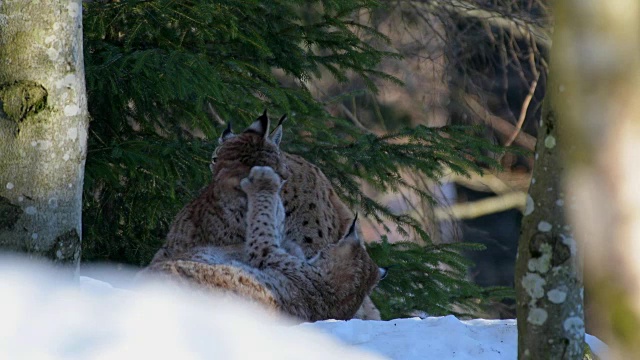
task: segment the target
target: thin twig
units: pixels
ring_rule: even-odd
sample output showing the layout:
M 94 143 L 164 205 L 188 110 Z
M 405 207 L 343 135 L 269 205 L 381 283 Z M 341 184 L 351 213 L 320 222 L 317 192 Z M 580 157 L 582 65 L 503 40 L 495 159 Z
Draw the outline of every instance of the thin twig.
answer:
M 373 132 L 365 127 L 357 118 L 348 108 L 341 103 L 339 103 L 338 106 L 343 112 L 347 118 L 349 118 L 353 123 L 357 127 L 361 130 L 367 133 L 372 134 L 373 134 Z
M 212 103 L 207 102 L 208 109 L 210 113 L 213 117 L 216 122 L 221 125 L 226 125 L 225 121 L 220 117 L 214 108 L 211 104 Z
M 458 0 L 432 0 L 428 2 L 410 1 L 415 5 L 416 9 L 425 8 L 429 12 L 433 12 L 433 10 L 441 9 L 455 13 L 459 16 L 467 18 L 472 18 L 489 23 L 492 26 L 508 29 L 510 33 L 524 37 L 533 36 L 537 44 L 547 49 L 551 48 L 551 38 L 547 29 L 537 26 L 522 19 L 512 18 L 506 17 L 501 13 L 481 8 L 481 6 L 470 1 Z
M 531 84 L 530 88 L 528 93 L 523 101 L 519 117 L 517 123 L 516 123 L 514 132 L 510 136 L 507 140 L 504 145 L 505 147 L 509 147 L 520 133 L 526 117 L 530 103 L 533 97 L 538 83 L 539 75 L 538 75 Z
M 508 137 L 515 132 L 515 127 L 508 121 L 498 116 L 492 114 L 483 106 L 470 94 L 465 94 L 463 97 L 469 108 L 475 114 L 486 124 L 490 125 L 495 130 L 504 136 Z M 514 142 L 519 145 L 528 150 L 533 151 L 535 150 L 536 138 L 526 133 L 518 132 L 516 135 Z

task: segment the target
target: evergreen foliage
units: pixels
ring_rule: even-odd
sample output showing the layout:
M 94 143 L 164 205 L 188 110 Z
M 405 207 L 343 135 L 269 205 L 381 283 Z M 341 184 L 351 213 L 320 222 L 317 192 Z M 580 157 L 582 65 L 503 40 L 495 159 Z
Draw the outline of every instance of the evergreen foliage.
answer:
M 375 92 L 374 77 L 397 81 L 374 68 L 384 56 L 397 56 L 369 46 L 365 39 L 386 39 L 369 26 L 352 21 L 353 12 L 371 10 L 380 4 L 373 0 L 303 1 L 122 0 L 85 3 L 85 54 L 89 107 L 92 118 L 85 178 L 84 217 L 84 261 L 106 260 L 144 266 L 161 245 L 174 215 L 210 181 L 209 160 L 225 121 L 232 121 L 235 128 L 243 128 L 267 107 L 272 115 L 291 114 L 285 130 L 283 149 L 301 155 L 319 166 L 331 180 L 341 197 L 354 209 L 376 220 L 391 219 L 407 237 L 416 233 L 422 245 L 392 245 L 383 242 L 370 248 L 379 264 L 420 264 L 416 268 L 381 287 L 379 299 L 387 314 L 406 314 L 414 308 L 443 313 L 452 311 L 452 304 L 469 304 L 482 295 L 482 290 L 464 280 L 466 262 L 458 252 L 460 245 L 433 245 L 415 218 L 395 214 L 360 191 L 362 180 L 383 191 L 411 187 L 423 198 L 431 199 L 428 193 L 407 183 L 400 174 L 405 169 L 435 179 L 446 167 L 458 172 L 479 171 L 478 163 L 496 164 L 491 158 L 485 156 L 486 150 L 499 151 L 480 139 L 473 128 L 450 127 L 437 129 L 419 127 L 381 136 L 365 133 L 346 119 L 333 117 L 324 110 L 325 105 L 312 97 L 305 85 L 326 69 L 340 81 L 347 81 L 347 74 L 356 74 Z
M 422 247 L 414 242 L 389 243 L 384 237 L 381 242 L 370 244 L 369 249 L 371 255 L 379 265 L 388 267 L 387 275 L 371 296 L 381 312 L 382 319 L 389 319 L 420 315 L 416 310 L 424 312 L 430 316 L 441 316 L 452 314 L 461 317 L 472 316 L 480 311 L 484 305 L 489 305 L 491 301 L 499 301 L 506 298 L 514 298 L 513 289 L 501 287 L 482 288 L 465 280 L 465 275 L 471 262 L 458 254 L 464 250 L 483 250 L 485 246 L 478 244 L 461 243 L 447 244 L 430 244 Z

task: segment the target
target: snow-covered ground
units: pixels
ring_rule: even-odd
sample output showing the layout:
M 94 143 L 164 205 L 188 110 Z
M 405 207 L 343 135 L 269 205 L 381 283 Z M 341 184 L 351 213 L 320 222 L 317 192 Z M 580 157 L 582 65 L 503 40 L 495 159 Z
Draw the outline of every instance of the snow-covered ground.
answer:
M 294 325 L 291 321 L 266 315 L 256 308 L 235 299 L 207 297 L 155 284 L 129 290 L 114 288 L 108 283 L 88 277 L 81 277 L 79 283 L 67 281 L 53 268 L 0 257 L 0 359 L 118 359 L 141 358 L 212 359 L 422 359 L 516 359 L 516 321 L 481 320 L 461 321 L 452 316 L 421 319 L 400 319 L 389 321 L 324 321 L 311 324 Z M 595 338 L 588 336 L 587 340 L 597 354 L 604 355 L 607 346 Z

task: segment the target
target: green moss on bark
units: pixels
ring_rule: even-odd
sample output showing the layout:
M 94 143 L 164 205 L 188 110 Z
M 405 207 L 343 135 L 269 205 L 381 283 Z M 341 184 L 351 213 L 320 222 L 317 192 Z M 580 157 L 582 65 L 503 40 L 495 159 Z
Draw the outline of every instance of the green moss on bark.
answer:
M 80 256 L 80 245 L 81 239 L 75 228 L 58 236 L 54 241 L 53 245 L 46 256 L 55 262 L 54 263 L 66 264 L 71 263 L 77 263 Z
M 12 84 L 6 84 L 0 87 L 0 101 L 2 105 L 2 109 L 8 118 L 16 122 L 23 121 L 27 116 L 36 114 L 46 107 L 48 93 L 44 87 L 34 82 L 24 81 L 22 82 L 16 82 Z

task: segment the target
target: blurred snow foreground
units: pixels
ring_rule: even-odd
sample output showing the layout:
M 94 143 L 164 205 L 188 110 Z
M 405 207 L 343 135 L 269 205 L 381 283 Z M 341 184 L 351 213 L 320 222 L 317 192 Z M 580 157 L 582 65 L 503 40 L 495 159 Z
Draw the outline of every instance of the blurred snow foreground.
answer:
M 481 320 L 461 321 L 452 316 L 421 319 L 400 319 L 389 321 L 326 321 L 296 325 L 290 320 L 275 317 L 237 299 L 208 296 L 158 284 L 146 284 L 131 290 L 118 289 L 105 282 L 82 276 L 75 282 L 58 270 L 38 263 L 0 257 L 0 359 L 118 359 L 141 358 L 206 359 L 407 359 L 515 359 L 517 338 L 515 320 Z M 589 335 L 587 339 L 595 353 L 602 356 L 607 346 Z

